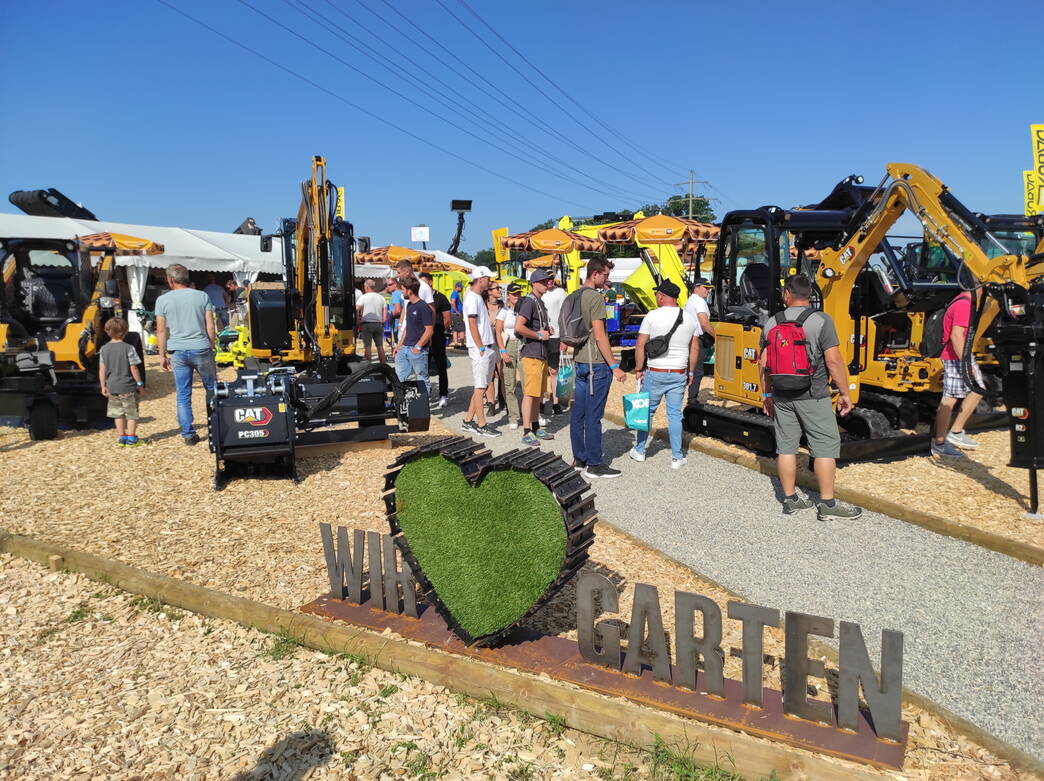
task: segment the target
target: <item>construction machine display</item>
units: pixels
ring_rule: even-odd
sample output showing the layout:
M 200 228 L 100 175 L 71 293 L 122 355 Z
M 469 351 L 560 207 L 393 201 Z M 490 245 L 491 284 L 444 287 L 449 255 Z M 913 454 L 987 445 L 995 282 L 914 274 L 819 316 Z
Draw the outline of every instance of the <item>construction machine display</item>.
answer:
M 0 263 L 3 285 L 0 295 L 0 421 L 6 425 L 26 425 L 32 440 L 54 439 L 60 426 L 107 426 L 106 400 L 101 394 L 98 373 L 98 351 L 108 339 L 103 327 L 111 317 L 123 315 L 116 265 L 117 254 L 162 254 L 162 245 L 129 236 L 105 233 L 79 237 L 75 240 L 16 237 L 0 237 Z M 125 340 L 143 355 L 140 334 L 128 333 Z
M 317 155 L 312 161 L 312 177 L 301 184 L 302 198 L 296 219 L 282 219 L 280 232 L 284 256 L 284 284 L 252 285 L 248 300 L 249 353 L 235 381 L 219 383 L 209 406 L 209 445 L 216 458 L 214 485 L 219 490 L 231 477 L 271 475 L 296 479 L 296 453 L 301 448 L 386 439 L 393 431 L 427 431 L 429 418 L 427 394 L 423 382 L 401 382 L 386 364 L 358 364 L 355 354 L 355 301 L 352 224 L 338 217 L 338 190 L 326 177 L 325 159 Z M 272 251 L 272 236 L 260 236 L 262 250 Z
M 893 457 L 927 450 L 930 434 L 902 434 L 898 429 L 909 428 L 925 418 L 937 400 L 939 362 L 920 351 L 922 314 L 944 308 L 963 287 L 982 286 L 985 290 L 966 344 L 968 362 L 991 300 L 998 313 L 991 337 L 1008 413 L 979 419 L 980 427 L 1008 418 L 1012 440 L 1012 465 L 1035 469 L 1040 464 L 1044 431 L 1035 421 L 1044 411 L 1032 380 L 1044 371 L 1038 344 L 1044 328 L 1040 254 L 1010 253 L 986 221 L 959 202 L 936 177 L 913 165 L 889 164 L 887 177 L 875 188 L 863 188 L 855 176 L 843 181 L 826 200 L 811 208 L 786 210 L 773 206 L 728 213 L 723 220 L 715 258 L 712 311 L 717 332 L 713 394 L 717 401 L 687 407 L 685 417 L 688 428 L 766 451 L 775 450 L 771 420 L 760 413 L 763 399 L 758 367 L 762 324 L 782 308 L 782 282 L 789 274 L 810 270 L 815 288 L 815 304 L 833 318 L 850 375 L 850 394 L 857 407 L 841 421 L 849 435 L 842 444 L 841 460 Z M 919 280 L 887 240 L 887 234 L 905 212 L 918 218 L 929 241 L 938 242 L 957 263 L 951 280 Z

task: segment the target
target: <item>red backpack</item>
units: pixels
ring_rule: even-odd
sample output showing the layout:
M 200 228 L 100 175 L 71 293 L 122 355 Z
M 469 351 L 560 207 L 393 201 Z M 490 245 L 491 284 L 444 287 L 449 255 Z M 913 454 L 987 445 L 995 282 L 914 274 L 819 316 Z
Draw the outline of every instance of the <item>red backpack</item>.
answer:
M 765 349 L 768 372 L 771 378 L 772 388 L 786 395 L 795 395 L 809 390 L 814 369 L 806 335 L 803 325 L 816 310 L 807 307 L 795 320 L 785 319 L 785 313 L 780 313 L 775 316 L 775 324 L 768 329 Z

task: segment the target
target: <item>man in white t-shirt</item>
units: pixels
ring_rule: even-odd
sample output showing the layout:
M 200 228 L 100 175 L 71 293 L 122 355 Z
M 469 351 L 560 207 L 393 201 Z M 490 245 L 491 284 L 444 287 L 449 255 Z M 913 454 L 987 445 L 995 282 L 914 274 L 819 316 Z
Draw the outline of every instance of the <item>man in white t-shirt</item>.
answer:
M 464 297 L 463 308 L 466 342 L 472 367 L 474 388 L 461 428 L 466 433 L 489 437 L 497 437 L 502 434 L 487 426 L 484 409 L 484 395 L 492 377 L 496 362 L 495 338 L 486 303 L 483 296 L 495 274 L 487 267 L 478 266 L 470 273 L 471 283 Z
M 375 343 L 379 361 L 383 364 L 385 360 L 384 341 L 384 326 L 387 314 L 387 306 L 383 296 L 375 292 L 376 284 L 374 279 L 366 279 L 363 284 L 365 293 L 356 300 L 357 321 L 361 340 L 365 351 L 364 356 L 367 362 L 371 361 L 371 346 Z
M 687 462 L 682 449 L 682 414 L 686 388 L 699 355 L 698 321 L 677 305 L 680 287 L 666 278 L 655 290 L 657 308 L 643 318 L 636 344 L 636 375 L 643 390 L 649 394 L 649 413 L 651 421 L 662 398 L 666 398 L 669 437 L 672 453 L 671 469 L 681 469 Z M 629 455 L 635 461 L 644 461 L 649 432 L 637 431 L 636 443 Z M 667 339 L 667 350 L 655 357 L 647 355 L 661 339 Z
M 711 288 L 710 281 L 702 277 L 695 280 L 691 293 L 685 306 L 685 311 L 690 314 L 697 323 L 697 342 L 699 346 L 699 353 L 689 385 L 687 405 L 698 403 L 698 396 L 704 372 L 704 362 L 705 351 L 702 345 L 700 337 L 706 333 L 712 341 L 716 336 L 715 330 L 711 324 L 709 307 L 706 299 Z
M 552 401 L 552 413 L 557 416 L 563 413 L 557 395 L 557 383 L 556 379 L 560 363 L 561 347 L 560 336 L 558 332 L 559 317 L 566 294 L 564 288 L 559 285 L 557 279 L 552 275 L 548 281 L 549 287 L 541 300 L 547 312 L 551 331 L 551 338 L 546 342 L 548 369 L 550 377 L 550 394 Z

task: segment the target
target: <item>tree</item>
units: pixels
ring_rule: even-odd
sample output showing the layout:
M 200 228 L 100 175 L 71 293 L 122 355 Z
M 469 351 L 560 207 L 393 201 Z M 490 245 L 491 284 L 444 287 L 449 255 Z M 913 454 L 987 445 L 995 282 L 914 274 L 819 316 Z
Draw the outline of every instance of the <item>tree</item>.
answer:
M 471 260 L 474 264 L 484 266 L 491 267 L 496 263 L 494 250 L 490 248 L 477 251 Z
M 548 229 L 556 227 L 558 223 L 558 219 L 551 218 L 539 224 L 530 229 L 530 230 L 534 231 Z

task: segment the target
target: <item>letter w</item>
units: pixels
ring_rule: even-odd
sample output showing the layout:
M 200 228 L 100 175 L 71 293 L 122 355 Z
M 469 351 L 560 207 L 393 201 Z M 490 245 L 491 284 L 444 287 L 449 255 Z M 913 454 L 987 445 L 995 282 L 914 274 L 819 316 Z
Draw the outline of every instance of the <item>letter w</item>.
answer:
M 362 597 L 362 578 L 364 547 L 364 531 L 357 529 L 353 530 L 353 545 L 349 548 L 347 530 L 344 526 L 337 527 L 337 546 L 335 547 L 330 524 L 321 522 L 320 527 L 328 575 L 331 597 L 342 600 L 346 598 L 353 603 L 360 604 Z

